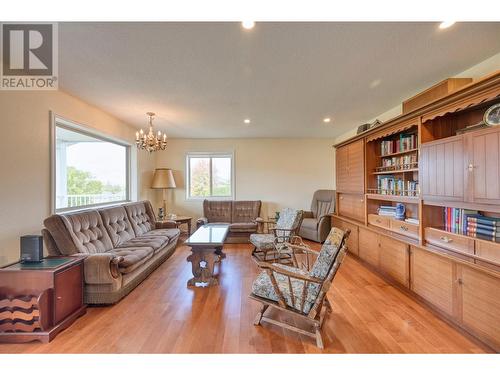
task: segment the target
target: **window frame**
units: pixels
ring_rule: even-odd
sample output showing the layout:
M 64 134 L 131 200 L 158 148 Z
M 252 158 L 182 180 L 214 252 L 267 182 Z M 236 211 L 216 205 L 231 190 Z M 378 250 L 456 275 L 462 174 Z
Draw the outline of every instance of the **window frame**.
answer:
M 132 202 L 132 193 L 134 188 L 132 178 L 132 170 L 131 172 L 132 160 L 136 159 L 132 152 L 132 144 L 128 142 L 95 129 L 68 119 L 56 114 L 51 111 L 50 116 L 50 167 L 51 193 L 50 201 L 52 214 L 72 212 L 93 208 L 106 207 L 124 203 Z M 126 184 L 125 193 L 126 199 L 124 200 L 62 208 L 56 208 L 56 146 L 56 130 L 58 127 L 100 140 L 125 147 L 126 153 Z
M 230 151 L 228 152 L 186 152 L 186 199 L 188 201 L 218 200 L 235 200 L 235 164 L 234 151 Z M 210 188 L 212 191 L 212 158 L 217 158 L 226 157 L 230 158 L 231 162 L 231 196 L 214 196 L 212 195 L 200 197 L 194 197 L 190 195 L 191 189 L 191 181 L 190 177 L 191 173 L 190 166 L 190 158 L 210 158 Z

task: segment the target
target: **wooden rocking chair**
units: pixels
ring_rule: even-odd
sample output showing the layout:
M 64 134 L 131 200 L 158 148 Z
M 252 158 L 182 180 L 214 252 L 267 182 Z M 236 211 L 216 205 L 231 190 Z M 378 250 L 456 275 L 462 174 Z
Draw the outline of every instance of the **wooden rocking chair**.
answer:
M 258 264 L 262 271 L 252 285 L 252 292 L 249 297 L 261 303 L 262 307 L 256 317 L 253 324 L 258 325 L 263 321 L 303 334 L 316 339 L 316 345 L 323 350 L 323 342 L 321 331 L 325 316 L 332 311 L 330 302 L 327 297 L 327 293 L 347 251 L 346 241 L 350 233 L 349 229 L 345 232 L 337 228 L 332 229 L 320 251 L 316 251 L 303 244 L 299 245 L 286 244 L 292 250 L 295 267 L 277 263 L 260 262 Z M 304 319 L 313 324 L 314 332 L 307 331 L 283 322 L 264 316 L 265 311 L 270 307 L 291 313 Z M 301 267 L 297 266 L 297 254 L 304 254 L 307 260 Z M 316 260 L 311 268 L 309 259 L 309 255 L 316 255 Z

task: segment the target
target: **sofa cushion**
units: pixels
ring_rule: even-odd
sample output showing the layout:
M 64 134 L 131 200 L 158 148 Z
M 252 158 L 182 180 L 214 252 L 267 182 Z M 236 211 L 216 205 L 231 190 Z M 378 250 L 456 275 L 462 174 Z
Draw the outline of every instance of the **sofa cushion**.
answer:
M 229 225 L 229 231 L 231 232 L 252 233 L 256 232 L 257 228 L 257 224 L 256 223 L 248 222 L 237 223 L 239 222 L 233 223 Z
M 209 223 L 214 223 L 218 222 L 223 223 L 232 223 L 232 201 L 215 201 L 203 200 L 203 206 L 204 216 L 207 218 Z
M 130 273 L 153 256 L 154 250 L 150 247 L 131 247 L 127 248 L 118 248 L 109 252 L 114 254 L 123 258 L 118 264 L 119 270 L 123 274 Z
M 103 224 L 101 217 L 97 211 L 93 210 L 89 210 L 76 213 L 61 215 L 63 221 L 79 253 L 90 254 L 105 252 L 113 248 L 112 242 Z
M 318 225 L 318 220 L 314 218 L 304 218 L 302 222 L 301 229 L 305 228 L 308 229 L 316 230 Z
M 156 229 L 149 232 L 140 237 L 154 237 L 158 236 L 163 237 L 167 237 L 169 238 L 169 242 L 171 242 L 177 238 L 180 234 L 180 230 L 175 228 L 176 229 Z
M 123 248 L 146 247 L 150 247 L 155 251 L 163 247 L 169 243 L 169 237 L 165 236 L 140 236 L 129 240 L 123 243 L 120 247 Z
M 261 204 L 261 201 L 232 201 L 232 223 L 252 223 L 260 214 Z
M 149 202 L 139 202 L 135 203 L 128 204 L 124 206 L 133 229 L 136 236 L 142 235 L 151 230 L 155 229 L 155 221 L 154 214 L 151 207 Z
M 73 240 L 63 220 L 61 215 L 54 214 L 44 220 L 44 226 L 46 227 L 50 234 L 57 247 L 57 250 L 63 255 L 70 255 L 77 254 L 79 251 Z M 45 234 L 44 238 L 47 236 Z
M 123 243 L 135 237 L 135 234 L 130 221 L 127 215 L 126 209 L 122 206 L 118 206 L 99 210 L 103 223 L 112 241 L 114 247 L 119 247 Z

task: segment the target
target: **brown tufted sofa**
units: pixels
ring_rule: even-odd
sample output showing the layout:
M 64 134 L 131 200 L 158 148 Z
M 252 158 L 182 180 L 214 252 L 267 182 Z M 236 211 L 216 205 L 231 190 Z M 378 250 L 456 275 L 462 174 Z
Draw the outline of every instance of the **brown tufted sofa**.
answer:
M 71 213 L 53 215 L 44 220 L 45 227 L 42 232 L 49 255 L 87 255 L 84 262 L 85 302 L 91 304 L 111 304 L 117 302 L 134 288 L 174 252 L 180 232 L 175 221 L 157 223 L 150 202 L 145 201 L 95 210 L 88 210 Z
M 261 206 L 261 201 L 223 201 L 203 200 L 203 207 L 204 217 L 197 219 L 197 227 L 210 223 L 220 223 L 229 224 L 229 231 L 226 243 L 248 243 L 250 234 L 257 232 L 257 221 L 259 218 Z

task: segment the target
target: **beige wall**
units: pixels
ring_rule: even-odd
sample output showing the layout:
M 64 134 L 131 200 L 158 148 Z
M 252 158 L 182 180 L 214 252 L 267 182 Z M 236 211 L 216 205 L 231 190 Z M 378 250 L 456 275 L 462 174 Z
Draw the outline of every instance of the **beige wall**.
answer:
M 202 215 L 202 201 L 186 201 L 185 177 L 186 152 L 205 152 L 209 151 L 228 152 L 234 152 L 235 164 L 235 176 L 236 200 L 263 200 L 262 216 L 266 217 L 283 207 L 292 207 L 304 209 L 309 209 L 313 192 L 318 189 L 332 189 L 334 179 L 332 139 L 276 139 L 265 138 L 261 139 L 170 139 L 167 150 L 157 155 L 157 167 L 173 168 L 177 185 L 177 189 L 168 192 L 168 212 L 190 215 L 196 219 Z M 159 191 L 157 198 L 162 199 Z
M 42 220 L 50 214 L 50 187 L 49 110 L 61 116 L 121 139 L 133 141 L 135 132 L 133 128 L 99 109 L 61 91 L 47 92 L 21 91 L 0 91 L 0 131 L 1 135 L 0 162 L 0 265 L 17 260 L 19 256 L 19 235 L 39 233 L 42 227 Z M 136 178 L 138 197 L 146 199 L 153 197 L 154 193 L 148 187 L 154 168 L 154 156 L 138 152 L 137 161 L 138 166 Z

